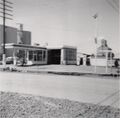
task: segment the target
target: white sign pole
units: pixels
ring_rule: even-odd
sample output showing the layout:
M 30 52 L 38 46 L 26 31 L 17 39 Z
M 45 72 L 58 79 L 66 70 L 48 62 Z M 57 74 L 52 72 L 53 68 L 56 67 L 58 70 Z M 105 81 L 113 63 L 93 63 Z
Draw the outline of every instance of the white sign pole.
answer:
M 95 20 L 96 27 L 95 28 L 95 40 L 94 38 L 95 42 L 95 69 L 94 70 L 96 74 L 97 68 L 97 44 L 98 40 L 97 42 L 98 38 L 97 40 L 98 34 L 98 14 L 96 13 L 93 17 Z
M 108 73 L 108 51 L 106 51 L 106 73 Z

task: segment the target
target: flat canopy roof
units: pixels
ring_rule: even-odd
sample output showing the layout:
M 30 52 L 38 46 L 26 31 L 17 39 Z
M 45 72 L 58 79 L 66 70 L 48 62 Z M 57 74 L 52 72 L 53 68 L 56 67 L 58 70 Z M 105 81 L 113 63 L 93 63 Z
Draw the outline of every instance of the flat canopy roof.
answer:
M 65 45 L 58 47 L 49 47 L 48 50 L 53 50 L 66 49 L 77 49 L 77 47 L 72 46 L 68 46 Z
M 19 44 L 10 43 L 6 44 L 5 43 L 5 48 L 8 49 L 14 48 L 17 49 L 25 49 L 34 50 L 38 50 L 42 49 L 46 50 L 48 48 L 43 47 L 35 46 L 23 44 Z

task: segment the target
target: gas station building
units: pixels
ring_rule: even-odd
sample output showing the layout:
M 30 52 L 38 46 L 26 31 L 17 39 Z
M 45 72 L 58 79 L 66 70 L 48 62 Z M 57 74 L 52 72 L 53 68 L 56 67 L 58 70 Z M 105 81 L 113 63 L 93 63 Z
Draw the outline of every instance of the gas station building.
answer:
M 76 47 L 68 46 L 64 46 L 60 48 L 56 49 L 57 48 L 47 49 L 46 47 L 42 47 L 38 45 L 31 45 L 31 32 L 29 31 L 24 31 L 23 29 L 23 25 L 20 25 L 19 29 L 7 26 L 6 27 L 6 35 L 5 46 L 6 58 L 11 57 L 13 58 L 13 64 L 16 65 L 17 65 L 17 61 L 21 59 L 19 58 L 24 58 L 26 60 L 26 64 L 28 65 L 41 64 L 57 64 L 72 65 L 76 65 L 77 61 L 77 49 Z M 3 27 L 4 26 L 0 25 L 0 54 L 2 54 L 3 38 Z

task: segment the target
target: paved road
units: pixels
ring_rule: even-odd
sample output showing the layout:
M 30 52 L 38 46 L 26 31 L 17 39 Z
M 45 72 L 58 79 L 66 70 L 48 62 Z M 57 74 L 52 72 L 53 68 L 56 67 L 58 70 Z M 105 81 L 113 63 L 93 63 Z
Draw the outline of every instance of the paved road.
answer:
M 119 107 L 120 109 L 119 101 L 120 103 L 120 96 L 119 98 L 120 92 L 119 93 L 120 80 L 118 79 L 113 79 L 109 77 L 110 78 L 105 79 L 103 78 L 79 76 L 70 76 L 42 74 L 36 75 L 38 74 L 32 74 L 24 73 L 26 74 L 20 73 L 0 72 L 0 91 L 7 91 L 23 93 L 28 93 L 36 95 L 54 97 L 61 98 L 65 98 L 82 102 L 94 103 L 102 105 L 110 105 L 114 107 Z

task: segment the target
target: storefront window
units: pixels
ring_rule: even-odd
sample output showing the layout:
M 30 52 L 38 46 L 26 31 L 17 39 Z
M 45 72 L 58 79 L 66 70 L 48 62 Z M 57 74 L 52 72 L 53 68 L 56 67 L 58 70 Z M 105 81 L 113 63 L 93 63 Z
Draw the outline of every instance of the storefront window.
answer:
M 34 61 L 37 61 L 37 55 L 34 55 Z
M 29 60 L 33 60 L 33 51 L 29 51 Z
M 33 57 L 34 61 L 37 61 L 37 51 L 34 51 L 33 53 Z
M 42 50 L 38 50 L 40 51 L 37 51 L 37 61 L 42 61 Z
M 75 61 L 76 59 L 76 50 L 72 49 L 66 49 L 65 52 L 66 56 L 65 54 L 65 60 L 71 61 Z
M 44 50 L 37 50 L 33 51 L 29 51 L 29 60 L 40 61 L 45 61 L 46 53 L 46 51 Z

